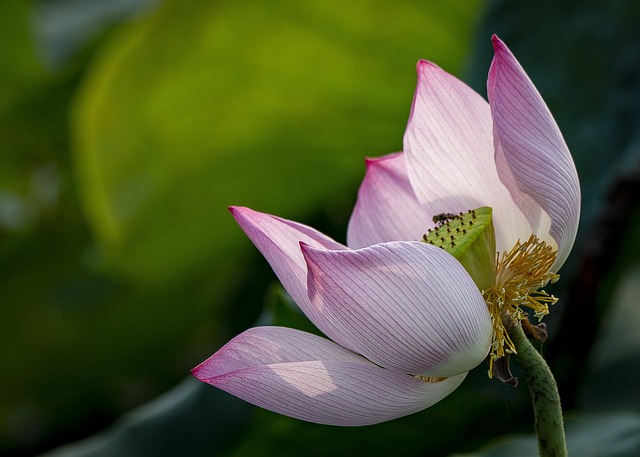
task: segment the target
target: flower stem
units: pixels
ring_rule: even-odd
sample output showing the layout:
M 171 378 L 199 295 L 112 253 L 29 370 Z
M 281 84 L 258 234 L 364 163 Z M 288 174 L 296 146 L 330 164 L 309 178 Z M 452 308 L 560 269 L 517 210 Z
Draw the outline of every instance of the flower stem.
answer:
M 530 342 L 519 323 L 511 328 L 510 335 L 517 351 L 512 357 L 516 363 L 521 369 L 524 380 L 528 386 L 532 399 L 535 417 L 535 427 L 538 438 L 538 448 L 540 457 L 558 457 L 567 455 L 565 436 L 560 398 L 555 380 L 546 362 Z

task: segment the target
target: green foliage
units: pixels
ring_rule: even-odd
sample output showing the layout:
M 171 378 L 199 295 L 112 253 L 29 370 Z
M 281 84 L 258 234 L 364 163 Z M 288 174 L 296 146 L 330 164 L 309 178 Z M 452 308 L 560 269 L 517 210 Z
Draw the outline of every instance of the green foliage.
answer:
M 24 91 L 43 80 L 45 75 L 42 67 L 33 49 L 33 39 L 30 33 L 29 27 L 28 8 L 25 2 L 14 0 L 7 0 L 0 3 L 0 37 L 3 43 L 11 43 L 11 46 L 0 46 L 0 83 L 3 90 L 0 93 L 0 107 L 4 109 L 11 106 L 11 102 L 24 95 Z
M 339 198 L 353 200 L 353 187 L 363 172 L 362 155 L 387 153 L 401 148 L 401 139 L 416 78 L 411 68 L 419 57 L 428 57 L 454 72 L 459 67 L 475 9 L 472 5 L 460 11 L 450 3 L 403 2 L 392 7 L 383 2 L 358 1 L 346 3 L 278 1 L 216 2 L 202 1 L 165 3 L 152 17 L 117 31 L 92 66 L 75 105 L 73 127 L 81 195 L 92 226 L 103 247 L 108 268 L 145 281 L 174 280 L 189 272 L 190 267 L 213 257 L 233 258 L 233 246 L 243 238 L 224 209 L 231 204 L 242 204 L 291 217 L 305 217 L 324 200 Z M 211 274 L 223 284 L 228 282 L 226 262 L 215 262 Z M 446 23 L 456 27 L 457 34 L 447 33 Z
M 95 435 L 79 444 L 63 447 L 46 454 L 47 457 L 97 457 L 150 455 L 162 456 L 218 455 L 236 439 L 246 421 L 251 409 L 249 405 L 219 390 L 212 389 L 192 378 L 184 381 L 171 390 L 145 405 L 124 416 L 108 432 Z
M 640 415 L 629 412 L 614 413 L 593 415 L 581 414 L 570 416 L 566 423 L 568 454 L 583 457 L 636 457 L 640 448 Z M 538 454 L 535 435 L 521 435 L 507 437 L 486 447 L 483 451 L 465 454 L 456 454 L 451 457 L 536 457 Z

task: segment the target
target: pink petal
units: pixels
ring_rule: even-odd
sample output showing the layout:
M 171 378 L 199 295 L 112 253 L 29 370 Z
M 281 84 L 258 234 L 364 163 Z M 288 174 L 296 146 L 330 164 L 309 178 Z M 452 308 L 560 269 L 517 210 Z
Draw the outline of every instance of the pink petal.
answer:
M 281 363 L 322 360 L 345 361 L 359 363 L 369 366 L 374 366 L 371 362 L 360 356 L 325 338 L 288 327 L 262 326 L 248 329 L 234 338 L 209 359 L 194 369 L 194 375 L 199 378 L 213 378 L 243 368 Z
M 410 376 L 383 369 L 325 339 L 292 329 L 272 327 L 253 328 L 235 338 L 210 358 L 194 369 L 193 373 L 197 378 L 261 407 L 299 419 L 323 424 L 349 426 L 369 425 L 394 419 L 425 409 L 444 398 L 460 385 L 467 373 L 438 382 L 423 382 Z
M 350 220 L 347 235 L 347 244 L 352 248 L 360 248 L 387 241 L 400 241 L 419 240 L 433 224 L 431 219 L 432 215 L 428 215 L 424 208 L 415 195 L 408 178 L 404 154 L 397 153 L 374 159 L 368 159 L 366 174 L 358 193 L 358 199 Z
M 510 250 L 518 239 L 527 239 L 539 223 L 535 211 L 541 212 L 538 206 L 517 205 L 510 193 L 498 176 L 494 158 L 491 114 L 488 103 L 478 94 L 462 82 L 430 62 L 422 61 L 418 63 L 418 81 L 411 114 L 404 139 L 404 145 L 409 179 L 418 198 L 425 206 L 425 211 L 431 216 L 441 213 L 459 213 L 482 206 L 492 206 L 498 251 Z
M 558 269 L 564 262 L 575 240 L 580 210 L 580 193 L 578 177 L 574 164 L 565 142 L 556 123 L 536 88 L 505 44 L 494 35 L 493 40 L 495 54 L 488 77 L 488 95 L 493 117 L 493 126 L 496 150 L 496 158 L 503 180 L 513 195 L 522 194 L 531 198 L 550 216 L 550 234 L 558 245 L 559 253 L 554 269 Z
M 338 250 L 347 248 L 312 228 L 298 223 L 242 207 L 231 207 L 230 210 L 238 223 L 247 235 L 265 257 L 284 287 L 308 318 L 324 333 L 331 338 L 341 344 L 340 335 L 336 335 L 331 326 L 320 311 L 309 301 L 307 289 L 307 266 L 300 248 L 300 241 L 320 249 L 327 249 Z
M 450 376 L 464 373 L 479 364 L 487 355 L 492 333 L 492 327 L 487 307 L 477 287 L 460 263 L 442 249 L 420 242 L 390 242 L 355 251 L 339 251 L 319 250 L 303 244 L 303 252 L 308 264 L 308 285 L 310 297 L 343 340 L 349 341 L 349 347 L 382 367 L 406 373 L 434 376 Z

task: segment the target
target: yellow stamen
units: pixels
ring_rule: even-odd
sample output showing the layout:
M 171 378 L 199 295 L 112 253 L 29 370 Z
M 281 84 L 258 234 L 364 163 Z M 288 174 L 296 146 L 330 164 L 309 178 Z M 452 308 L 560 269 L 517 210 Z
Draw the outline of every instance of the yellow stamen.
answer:
M 487 303 L 493 323 L 493 340 L 490 352 L 490 360 L 489 377 L 492 377 L 493 362 L 507 354 L 516 352 L 515 347 L 510 338 L 505 324 L 518 322 L 526 318 L 527 314 L 521 307 L 530 308 L 539 322 L 549 311 L 549 304 L 554 305 L 558 299 L 542 290 L 547 284 L 556 282 L 560 276 L 550 271 L 558 252 L 532 234 L 526 242 L 522 243 L 519 240 L 509 253 L 505 252 L 497 253 L 495 286 L 482 292 Z

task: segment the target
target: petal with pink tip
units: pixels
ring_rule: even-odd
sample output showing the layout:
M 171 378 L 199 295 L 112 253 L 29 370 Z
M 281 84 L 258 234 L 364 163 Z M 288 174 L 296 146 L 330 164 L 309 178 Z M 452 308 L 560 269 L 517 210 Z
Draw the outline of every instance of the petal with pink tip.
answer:
M 451 376 L 463 373 L 478 365 L 487 355 L 492 333 L 491 321 L 485 302 L 473 281 L 460 263 L 442 249 L 420 242 L 389 242 L 354 251 L 319 250 L 303 244 L 303 253 L 308 265 L 308 286 L 310 298 L 343 340 L 349 341 L 349 347 L 380 366 L 405 373 L 433 376 Z
M 344 348 L 328 339 L 292 328 L 272 326 L 262 326 L 248 329 L 234 338 L 209 359 L 201 364 L 193 370 L 195 376 L 199 378 L 212 378 L 239 369 L 253 366 L 292 362 L 323 360 L 346 361 L 364 364 L 370 366 L 374 366 L 371 362 L 359 355 Z
M 380 158 L 367 160 L 367 171 L 358 193 L 358 198 L 348 226 L 347 243 L 353 249 L 360 248 L 387 241 L 400 241 L 419 240 L 433 224 L 423 205 L 419 202 L 408 179 L 404 153 L 395 153 Z
M 513 194 L 524 194 L 535 200 L 551 219 L 549 232 L 557 244 L 559 253 L 553 269 L 557 271 L 564 262 L 575 240 L 580 210 L 580 190 L 576 169 L 565 142 L 555 121 L 539 93 L 514 56 L 502 41 L 494 34 L 493 41 L 495 55 L 489 72 L 488 85 L 488 95 L 493 117 L 493 126 L 498 167 L 504 167 L 506 176 L 505 183 Z
M 458 387 L 467 373 L 435 382 L 424 382 L 411 376 L 383 369 L 323 338 L 291 329 L 269 327 L 250 329 L 232 340 L 213 356 L 193 370 L 193 374 L 199 379 L 258 406 L 299 419 L 324 424 L 346 426 L 360 426 L 384 422 L 422 410 L 441 400 Z
M 533 224 L 538 224 L 535 215 L 541 211 L 539 207 L 518 206 L 498 175 L 494 159 L 491 112 L 488 103 L 478 94 L 462 82 L 430 62 L 420 61 L 417 66 L 418 81 L 411 113 L 404 139 L 404 147 L 407 163 L 408 175 L 415 193 L 429 215 L 464 212 L 481 206 L 492 206 L 498 251 L 510 250 L 518 239 L 526 239 L 534 230 Z
M 280 281 L 292 298 L 305 314 L 322 332 L 339 343 L 343 343 L 322 314 L 309 300 L 307 289 L 307 267 L 300 248 L 300 241 L 320 249 L 327 249 L 338 250 L 347 248 L 312 228 L 305 225 L 243 207 L 231 207 L 230 211 L 243 230 L 268 261 Z

